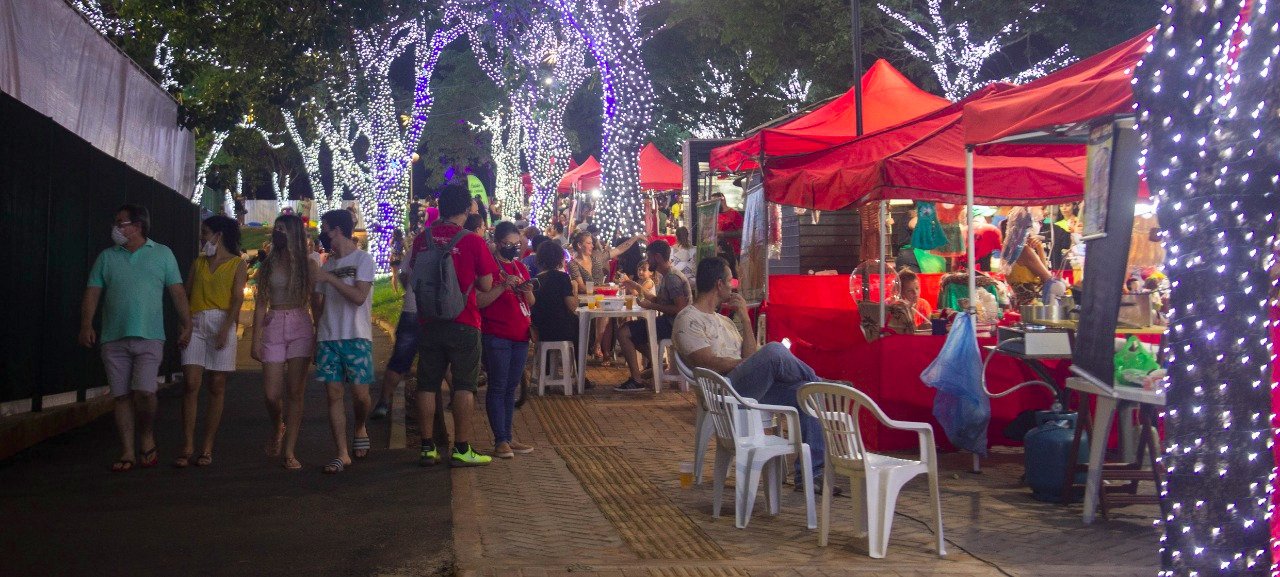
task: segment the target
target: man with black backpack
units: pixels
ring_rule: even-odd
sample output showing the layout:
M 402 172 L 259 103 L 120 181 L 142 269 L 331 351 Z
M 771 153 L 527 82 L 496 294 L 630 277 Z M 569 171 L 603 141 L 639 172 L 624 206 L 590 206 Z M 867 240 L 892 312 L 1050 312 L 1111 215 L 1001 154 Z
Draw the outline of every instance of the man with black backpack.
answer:
M 462 227 L 473 205 L 468 189 L 460 185 L 448 185 L 439 194 L 440 219 L 415 239 L 410 258 L 413 290 L 417 300 L 418 318 L 424 327 L 420 338 L 417 395 L 421 439 L 420 466 L 430 466 L 440 462 L 440 451 L 431 435 L 434 429 L 435 401 L 446 372 L 451 371 L 452 408 L 455 440 L 449 461 L 452 466 L 477 466 L 489 464 L 491 457 L 476 453 L 469 443 L 481 357 L 481 318 L 475 292 L 491 290 L 498 267 L 484 240 Z

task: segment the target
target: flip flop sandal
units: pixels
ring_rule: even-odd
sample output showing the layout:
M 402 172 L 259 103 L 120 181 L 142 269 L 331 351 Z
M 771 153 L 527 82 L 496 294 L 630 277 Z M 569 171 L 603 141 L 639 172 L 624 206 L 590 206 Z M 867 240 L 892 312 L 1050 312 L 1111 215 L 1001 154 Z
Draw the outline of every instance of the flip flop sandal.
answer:
M 142 452 L 141 457 L 140 466 L 143 468 L 150 468 L 155 466 L 159 463 L 157 448 L 153 447 L 152 449 Z
M 112 464 L 111 471 L 115 473 L 122 473 L 127 472 L 133 469 L 135 462 L 132 460 L 118 460 Z
M 192 452 L 185 452 L 181 454 L 174 460 L 173 465 L 176 468 L 185 468 L 189 466 L 192 458 Z
M 196 459 L 195 464 L 198 466 L 202 467 L 211 465 L 213 461 L 211 453 L 205 453 L 202 454 Z
M 323 472 L 326 474 L 337 474 L 342 472 L 345 470 L 345 466 L 341 459 L 335 458 L 324 467 Z
M 353 443 L 353 457 L 357 459 L 362 459 L 367 457 L 370 451 L 371 446 L 370 437 L 355 437 Z
M 291 470 L 299 470 L 303 468 L 302 464 L 295 458 L 288 458 L 283 461 L 282 465 L 284 469 Z

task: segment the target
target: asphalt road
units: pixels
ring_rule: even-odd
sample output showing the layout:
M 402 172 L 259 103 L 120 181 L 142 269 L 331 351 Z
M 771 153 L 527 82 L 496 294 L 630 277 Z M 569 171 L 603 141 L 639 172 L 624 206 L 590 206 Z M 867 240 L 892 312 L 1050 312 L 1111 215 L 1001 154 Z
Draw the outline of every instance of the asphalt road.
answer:
M 259 369 L 242 354 L 241 369 L 229 380 L 226 407 L 211 466 L 176 469 L 170 465 L 180 445 L 180 384 L 161 391 L 157 435 L 160 451 L 160 466 L 116 474 L 108 471 L 119 450 L 110 414 L 84 427 L 38 445 L 0 463 L 0 575 L 452 575 L 450 491 L 447 467 L 419 468 L 413 451 L 385 449 L 387 426 L 370 427 L 375 451 L 339 475 L 323 475 L 320 468 L 334 455 L 322 387 L 310 383 L 298 451 L 304 470 L 288 471 L 262 453 L 267 429 Z M 379 335 L 374 342 L 378 367 L 385 365 L 387 339 Z

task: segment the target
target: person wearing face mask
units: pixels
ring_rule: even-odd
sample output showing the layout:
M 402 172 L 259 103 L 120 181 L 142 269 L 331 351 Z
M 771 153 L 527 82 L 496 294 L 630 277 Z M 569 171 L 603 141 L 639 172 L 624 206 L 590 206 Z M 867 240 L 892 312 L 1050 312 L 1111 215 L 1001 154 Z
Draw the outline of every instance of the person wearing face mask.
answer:
M 110 234 L 114 245 L 99 254 L 90 272 L 81 307 L 80 345 L 90 348 L 99 344 L 114 405 L 115 420 L 123 451 L 110 469 L 115 472 L 128 472 L 136 465 L 151 467 L 159 463 L 153 426 L 157 408 L 156 379 L 163 357 L 165 339 L 163 293 L 167 290 L 180 317 L 182 329 L 178 339 L 179 346 L 185 348 L 190 340 L 192 328 L 186 292 L 175 257 L 168 247 L 149 238 L 150 215 L 145 207 L 129 204 L 118 208 Z M 94 329 L 93 323 L 100 300 L 104 300 L 105 295 L 100 333 Z M 138 436 L 140 455 L 135 451 L 135 431 Z
M 718 257 L 710 257 L 699 261 L 696 273 L 697 298 L 676 315 L 672 338 L 678 353 L 689 367 L 709 369 L 727 377 L 736 391 L 743 397 L 755 399 L 763 404 L 783 405 L 798 408 L 797 390 L 803 384 L 819 380 L 812 368 L 797 358 L 782 344 L 775 342 L 759 347 L 753 330 L 745 300 L 731 289 L 731 275 L 727 261 Z M 814 418 L 800 411 L 800 424 L 802 439 L 811 446 L 815 491 L 820 491 L 824 459 L 824 439 L 821 424 Z M 803 490 L 800 460 L 796 459 L 796 490 Z M 727 305 L 735 311 L 736 322 L 719 313 L 720 308 Z
M 515 224 L 504 221 L 498 223 L 494 230 L 496 248 L 495 255 L 498 266 L 498 279 L 489 290 L 478 291 L 476 296 L 482 319 L 481 335 L 483 350 L 483 360 L 488 378 L 486 409 L 495 444 L 494 455 L 500 458 L 512 458 L 516 454 L 526 454 L 533 451 L 533 447 L 513 440 L 512 429 L 516 395 L 528 354 L 531 308 L 536 303 L 529 272 L 519 259 L 524 247 L 523 238 Z
M 202 248 L 189 273 L 186 288 L 189 296 L 193 327 L 191 341 L 182 353 L 185 388 L 182 408 L 184 444 L 173 466 L 183 469 L 191 463 L 194 450 L 198 397 L 207 370 L 209 395 L 202 449 L 194 464 L 201 466 L 212 465 L 212 449 L 222 413 L 227 375 L 236 369 L 236 327 L 244 298 L 244 287 L 247 281 L 247 265 L 239 256 L 240 229 L 238 223 L 229 217 L 218 215 L 205 219 L 201 227 Z
M 300 218 L 294 215 L 282 215 L 276 219 L 271 239 L 271 247 L 257 274 L 258 286 L 252 331 L 251 357 L 262 363 L 264 394 L 270 421 L 270 435 L 264 449 L 268 457 L 283 457 L 282 467 L 294 471 L 303 467 L 294 454 L 302 417 L 307 373 L 315 345 L 314 326 L 307 305 L 318 267 L 307 255 L 305 231 Z M 287 412 L 283 401 L 287 393 Z

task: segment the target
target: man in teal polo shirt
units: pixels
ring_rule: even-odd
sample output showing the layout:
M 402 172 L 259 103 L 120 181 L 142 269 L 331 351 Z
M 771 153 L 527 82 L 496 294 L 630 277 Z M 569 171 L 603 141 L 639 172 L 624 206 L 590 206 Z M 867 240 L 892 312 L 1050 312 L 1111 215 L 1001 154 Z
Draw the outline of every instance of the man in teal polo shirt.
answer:
M 82 304 L 80 343 L 87 348 L 101 342 L 101 353 L 114 403 L 115 419 L 123 447 L 122 456 L 111 466 L 114 472 L 130 471 L 135 464 L 134 423 L 140 436 L 141 466 L 150 467 L 158 463 L 153 427 L 157 404 L 156 379 L 163 356 L 165 337 L 163 309 L 163 289 L 167 288 L 183 323 L 179 343 L 184 348 L 190 339 L 191 325 L 187 296 L 174 255 L 168 247 L 147 238 L 150 223 L 148 209 L 135 205 L 124 205 L 117 212 L 111 234 L 114 246 L 103 251 L 97 258 L 90 273 Z M 100 338 L 94 331 L 93 319 L 104 290 L 106 294 Z

